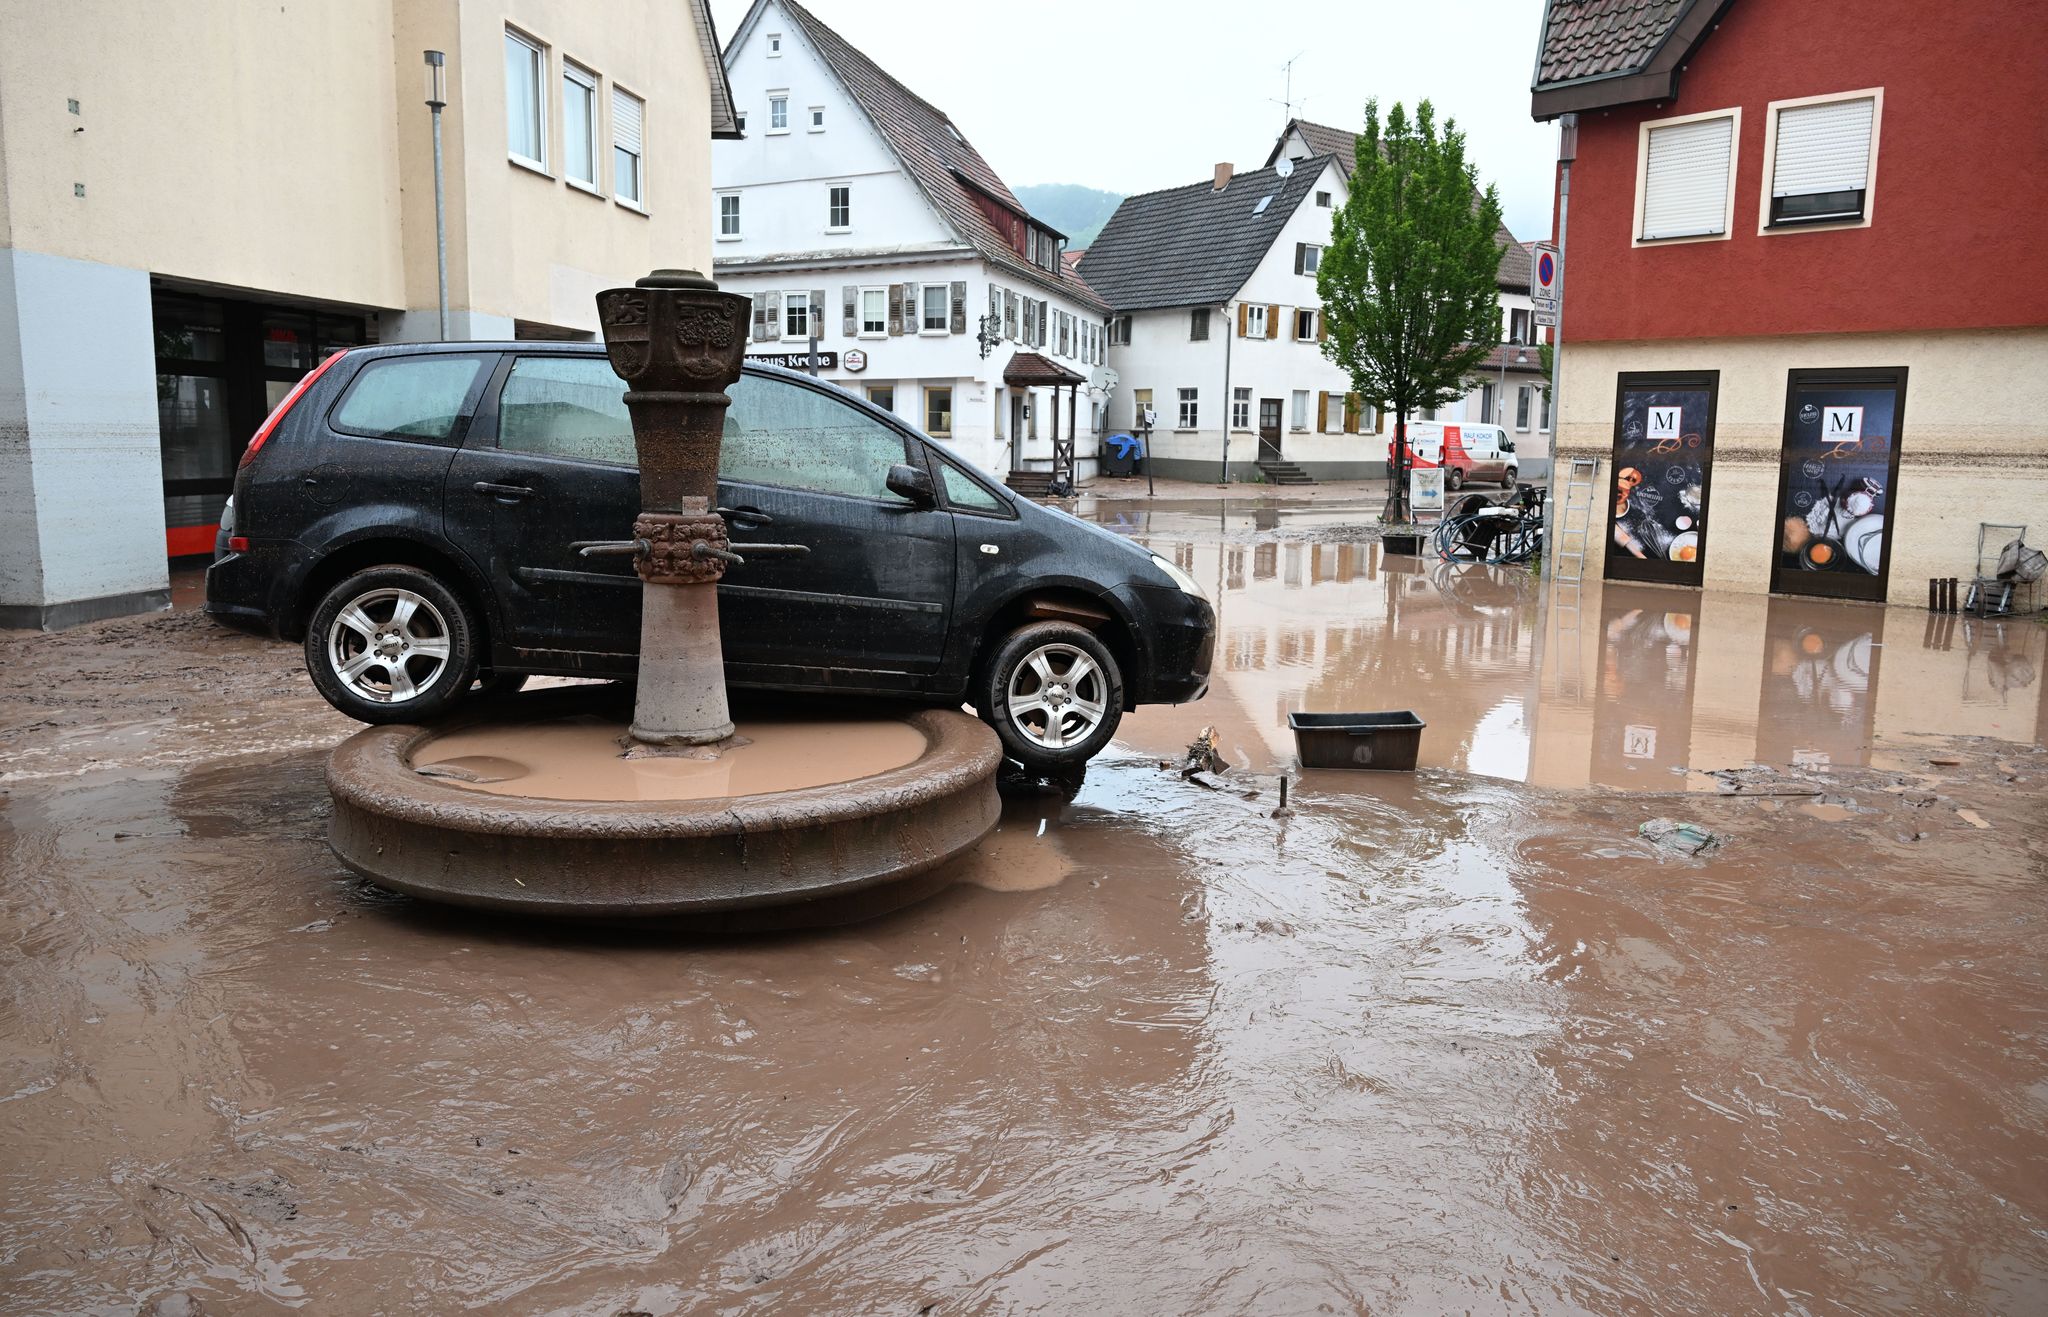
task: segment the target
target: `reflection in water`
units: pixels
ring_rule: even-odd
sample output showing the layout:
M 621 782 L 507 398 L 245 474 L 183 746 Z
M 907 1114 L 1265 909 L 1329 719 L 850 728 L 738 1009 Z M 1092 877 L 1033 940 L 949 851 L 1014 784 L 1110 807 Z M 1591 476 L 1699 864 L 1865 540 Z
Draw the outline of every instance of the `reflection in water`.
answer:
M 1220 616 L 1213 696 L 1242 708 L 1265 766 L 1295 759 L 1287 713 L 1413 710 L 1425 720 L 1421 764 L 1559 786 L 1601 785 L 1630 790 L 1712 789 L 1700 771 L 1760 763 L 1813 769 L 1871 763 L 1872 745 L 1903 736 L 1965 732 L 2031 744 L 2048 722 L 2037 677 L 2048 634 L 2030 623 L 1930 622 L 1920 648 L 1886 653 L 1886 610 L 1878 606 L 1588 582 L 1578 607 L 1547 607 L 1541 577 L 1526 568 L 1383 555 L 1378 542 L 1347 534 L 1339 513 L 1320 508 L 1312 521 L 1279 517 L 1276 535 L 1249 541 L 1260 516 L 1174 518 L 1155 509 L 1132 521 L 1133 536 L 1207 584 Z

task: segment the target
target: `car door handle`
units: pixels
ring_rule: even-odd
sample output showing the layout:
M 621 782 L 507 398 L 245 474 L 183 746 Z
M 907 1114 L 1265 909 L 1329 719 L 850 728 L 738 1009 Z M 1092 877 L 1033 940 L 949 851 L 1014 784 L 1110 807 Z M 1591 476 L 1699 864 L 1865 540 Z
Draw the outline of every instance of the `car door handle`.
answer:
M 483 481 L 473 483 L 473 491 L 504 501 L 519 501 L 533 497 L 535 492 L 531 487 Z
M 728 519 L 734 526 L 742 528 L 752 528 L 773 525 L 775 520 L 771 515 L 757 508 L 743 506 L 736 508 L 718 508 L 717 512 Z

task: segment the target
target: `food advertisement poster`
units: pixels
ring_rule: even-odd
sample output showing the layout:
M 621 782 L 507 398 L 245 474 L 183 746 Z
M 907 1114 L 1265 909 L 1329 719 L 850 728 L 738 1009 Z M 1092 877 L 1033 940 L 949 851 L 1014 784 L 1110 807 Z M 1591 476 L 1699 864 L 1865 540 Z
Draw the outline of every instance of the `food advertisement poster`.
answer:
M 1905 377 L 1902 371 L 1792 372 L 1783 441 L 1775 552 L 1771 586 L 1773 592 L 1878 600 L 1885 596 L 1891 518 Z
M 1681 375 L 1624 373 L 1619 378 L 1604 576 L 1608 579 L 1697 586 L 1702 583 L 1706 551 L 1714 417 L 1719 372 L 1701 372 Z

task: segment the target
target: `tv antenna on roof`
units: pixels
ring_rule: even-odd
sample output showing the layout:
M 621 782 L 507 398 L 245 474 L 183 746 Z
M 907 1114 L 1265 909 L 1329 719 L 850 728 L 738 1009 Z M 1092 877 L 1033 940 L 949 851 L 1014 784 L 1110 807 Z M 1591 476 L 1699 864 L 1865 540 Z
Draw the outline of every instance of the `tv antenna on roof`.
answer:
M 1297 106 L 1291 94 L 1291 74 L 1293 66 L 1306 52 L 1298 52 L 1281 66 L 1285 79 L 1284 84 L 1283 99 L 1275 100 L 1268 98 L 1272 103 L 1282 104 L 1290 123 L 1296 116 Z M 1304 109 L 1308 98 L 1305 95 L 1300 104 Z

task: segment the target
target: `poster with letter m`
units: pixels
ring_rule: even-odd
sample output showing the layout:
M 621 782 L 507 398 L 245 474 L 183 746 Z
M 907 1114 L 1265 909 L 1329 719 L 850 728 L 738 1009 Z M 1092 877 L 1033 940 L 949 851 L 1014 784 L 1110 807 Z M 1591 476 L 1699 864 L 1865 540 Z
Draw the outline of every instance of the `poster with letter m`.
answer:
M 1619 374 L 1604 575 L 1607 580 L 1652 582 L 1696 587 L 1702 584 L 1707 548 L 1718 371 Z

